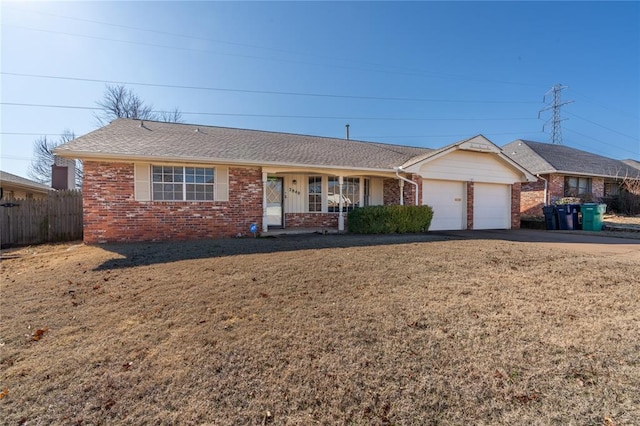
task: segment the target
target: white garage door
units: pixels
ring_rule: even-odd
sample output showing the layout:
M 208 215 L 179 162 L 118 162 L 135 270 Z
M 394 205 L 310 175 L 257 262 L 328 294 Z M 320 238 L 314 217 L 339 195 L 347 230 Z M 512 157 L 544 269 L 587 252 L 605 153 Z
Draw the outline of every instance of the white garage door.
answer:
M 473 229 L 511 229 L 511 193 L 509 185 L 497 184 L 475 183 L 474 188 L 474 214 Z
M 425 179 L 423 182 L 423 203 L 432 207 L 434 212 L 431 224 L 429 230 L 457 230 L 466 229 L 466 194 L 464 182 L 435 180 Z

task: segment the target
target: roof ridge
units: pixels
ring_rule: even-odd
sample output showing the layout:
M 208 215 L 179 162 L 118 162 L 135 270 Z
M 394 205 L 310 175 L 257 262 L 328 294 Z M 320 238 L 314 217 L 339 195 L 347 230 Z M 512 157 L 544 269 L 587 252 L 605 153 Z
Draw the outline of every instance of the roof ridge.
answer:
M 199 128 L 201 127 L 208 128 L 234 130 L 261 133 L 277 134 L 284 135 L 305 137 L 327 139 L 337 141 L 353 142 L 357 143 L 382 145 L 390 147 L 398 147 L 416 149 L 434 150 L 432 148 L 420 147 L 420 146 L 393 144 L 394 143 L 369 141 L 357 139 L 349 139 L 336 137 L 299 133 L 288 132 L 269 130 L 262 130 L 246 128 L 214 125 L 192 123 L 168 122 L 155 120 L 128 118 L 118 118 L 110 123 L 110 124 L 116 121 L 134 121 L 154 123 L 163 125 L 174 126 L 189 126 Z

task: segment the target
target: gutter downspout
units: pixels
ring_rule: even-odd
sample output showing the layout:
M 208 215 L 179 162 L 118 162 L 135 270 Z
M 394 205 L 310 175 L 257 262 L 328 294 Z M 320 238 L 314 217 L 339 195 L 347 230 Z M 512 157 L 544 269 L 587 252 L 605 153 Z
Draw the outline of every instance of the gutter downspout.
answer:
M 547 180 L 539 175 L 540 174 L 536 174 L 536 178 L 537 177 L 543 180 L 545 184 L 544 187 L 544 206 L 549 205 L 547 201 L 548 195 L 548 180 Z
M 415 182 L 404 177 L 400 176 L 399 171 L 403 171 L 401 166 L 398 167 L 394 167 L 393 169 L 395 172 L 397 178 L 414 186 L 415 188 L 414 192 L 415 194 L 415 206 L 418 206 L 419 200 L 418 187 L 418 183 Z M 401 191 L 400 204 L 401 205 L 403 205 L 403 198 L 404 198 L 402 193 Z

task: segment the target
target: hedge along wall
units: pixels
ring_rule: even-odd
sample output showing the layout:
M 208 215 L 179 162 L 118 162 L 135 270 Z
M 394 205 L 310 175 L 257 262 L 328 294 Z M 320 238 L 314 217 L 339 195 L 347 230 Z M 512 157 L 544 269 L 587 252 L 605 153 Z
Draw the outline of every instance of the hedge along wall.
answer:
M 369 234 L 390 233 L 415 233 L 428 231 L 433 215 L 433 209 L 429 206 L 410 206 L 388 205 L 386 206 L 373 206 L 358 208 L 351 211 L 348 215 L 348 231 L 355 233 Z

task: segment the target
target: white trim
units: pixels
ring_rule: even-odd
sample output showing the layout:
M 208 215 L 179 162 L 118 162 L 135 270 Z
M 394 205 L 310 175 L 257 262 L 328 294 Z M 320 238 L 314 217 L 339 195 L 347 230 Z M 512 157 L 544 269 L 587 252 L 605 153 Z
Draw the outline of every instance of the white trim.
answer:
M 262 182 L 263 204 L 263 216 L 262 220 L 263 226 L 262 225 L 263 231 L 264 233 L 268 232 L 268 228 L 267 207 L 267 198 L 266 187 L 268 179 L 268 173 L 263 171 L 262 176 Z

